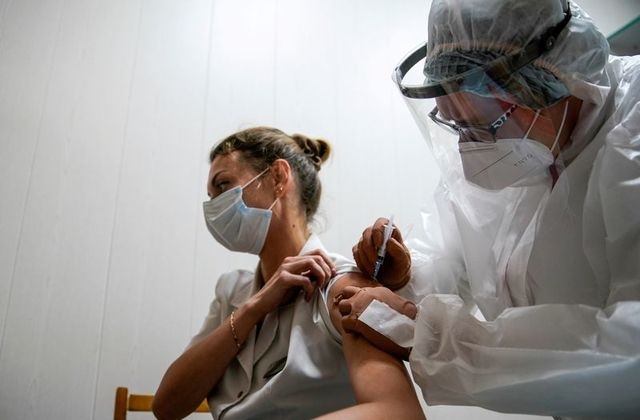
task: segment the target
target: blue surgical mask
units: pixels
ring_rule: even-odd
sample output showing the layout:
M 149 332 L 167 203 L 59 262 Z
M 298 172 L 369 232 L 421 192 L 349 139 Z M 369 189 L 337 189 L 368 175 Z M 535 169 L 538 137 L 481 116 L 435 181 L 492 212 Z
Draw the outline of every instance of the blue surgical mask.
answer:
M 243 200 L 242 193 L 245 188 L 269 170 L 267 168 L 244 185 L 233 188 L 210 200 L 203 203 L 205 220 L 209 231 L 218 242 L 231 251 L 246 252 L 257 256 L 263 248 L 272 215 L 271 209 L 277 200 L 267 209 L 248 207 Z

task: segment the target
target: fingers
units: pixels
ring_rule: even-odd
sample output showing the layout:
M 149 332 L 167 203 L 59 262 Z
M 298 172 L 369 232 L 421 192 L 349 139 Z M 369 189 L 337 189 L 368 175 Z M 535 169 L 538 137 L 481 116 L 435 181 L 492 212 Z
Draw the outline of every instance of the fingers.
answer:
M 378 248 L 381 246 L 384 239 L 384 232 L 385 226 L 389 223 L 389 219 L 383 218 L 379 218 L 373 226 L 372 238 L 376 247 Z M 391 238 L 396 240 L 400 244 L 404 243 L 402 235 L 399 228 L 394 224 L 393 227 L 394 227 L 391 234 Z
M 364 292 L 369 288 L 363 288 L 355 286 L 346 286 L 336 298 L 339 311 L 343 316 L 352 315 L 358 316 L 360 311 L 366 307 L 371 299 L 368 295 L 361 298 L 357 295 L 362 292 Z
M 377 249 L 381 247 L 383 242 L 384 236 L 384 231 L 385 227 L 390 221 L 386 218 L 378 218 L 374 224 L 371 228 L 371 235 L 372 245 Z
M 303 255 L 285 258 L 279 269 L 280 274 L 276 276 L 281 278 L 278 282 L 283 282 L 284 288 L 300 288 L 303 292 L 307 301 L 311 299 L 316 288 L 323 288 L 336 273 L 335 265 L 327 253 L 320 249 L 316 249 Z
M 341 322 L 342 324 L 343 329 L 347 332 L 353 333 L 357 333 L 357 328 L 359 321 L 355 318 L 347 317 L 343 317 Z
M 329 280 L 335 273 L 335 269 L 332 262 L 326 254 L 322 255 L 317 253 L 314 255 L 310 253 L 302 256 L 286 258 L 281 266 L 282 270 L 292 274 L 303 275 L 313 282 L 314 282 L 316 286 L 321 288 L 325 286 Z
M 316 249 L 302 255 L 302 257 L 308 256 L 312 256 L 315 260 L 324 270 L 327 274 L 327 278 L 330 278 L 336 275 L 336 268 L 334 263 L 330 256 L 324 251 L 320 249 Z
M 331 258 L 326 252 L 321 249 L 315 249 L 311 251 L 301 255 L 301 256 L 305 256 L 314 255 L 321 257 L 324 262 L 331 268 L 335 271 L 335 266 L 332 259 Z
M 373 228 L 371 227 L 365 229 L 360 240 L 352 249 L 353 256 L 359 269 L 369 277 L 372 276 L 376 258 L 377 248 L 373 242 L 372 235 Z
M 403 244 L 404 243 L 402 235 L 400 230 L 394 223 L 394 229 L 393 229 L 391 237 L 401 244 Z
M 410 280 L 411 258 L 408 249 L 394 238 L 391 238 L 387 245 L 387 254 L 378 277 L 378 281 L 392 290 L 396 290 L 404 286 Z
M 371 264 L 370 259 L 367 255 L 367 253 L 360 243 L 352 246 L 352 254 L 357 266 L 360 271 L 368 277 L 372 276 L 373 269 L 373 265 Z
M 337 297 L 336 295 L 336 300 L 338 304 L 338 311 L 343 315 L 349 315 L 353 309 L 352 297 L 353 297 L 364 290 L 364 288 L 355 286 L 348 286 L 343 289 Z
M 395 258 L 401 259 L 407 255 L 407 250 L 405 246 L 399 241 L 395 238 L 391 237 L 387 243 L 387 249 L 386 247 L 387 254 Z
M 378 249 L 381 247 L 384 240 L 384 232 L 385 226 L 389 223 L 389 219 L 385 218 L 378 218 L 374 224 L 364 230 L 361 239 L 352 249 L 353 256 L 359 269 L 367 276 L 372 276 L 377 256 Z M 397 251 L 403 248 L 403 238 L 398 228 L 394 226 L 390 240 L 387 244 L 387 250 L 391 241 L 395 239 L 395 255 L 400 255 Z
M 408 250 L 402 243 L 398 241 L 394 238 L 391 238 L 387 244 L 387 256 L 394 264 L 396 270 L 406 269 L 411 266 L 411 259 L 410 254 Z
M 309 279 L 309 278 L 303 275 L 298 275 L 290 273 L 284 273 L 282 280 L 287 284 L 288 288 L 292 288 L 297 287 L 301 288 L 305 296 L 305 300 L 309 301 L 312 297 L 316 287 Z
M 348 299 L 350 298 L 359 292 L 363 290 L 362 288 L 355 286 L 347 286 L 342 289 L 342 290 L 340 294 L 342 299 Z
M 350 314 L 352 310 L 352 306 L 351 302 L 347 299 L 344 299 L 338 302 L 338 309 L 341 315 L 346 316 Z

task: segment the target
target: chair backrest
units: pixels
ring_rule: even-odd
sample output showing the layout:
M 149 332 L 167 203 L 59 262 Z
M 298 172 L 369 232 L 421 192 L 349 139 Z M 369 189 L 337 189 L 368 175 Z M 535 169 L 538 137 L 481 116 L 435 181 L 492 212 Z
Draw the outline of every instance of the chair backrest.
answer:
M 128 394 L 128 387 L 118 387 L 116 390 L 115 399 L 114 416 L 114 420 L 126 420 L 128 412 L 151 412 L 153 395 L 145 394 Z M 208 404 L 205 399 L 197 408 L 194 412 L 199 413 L 208 413 L 210 412 Z

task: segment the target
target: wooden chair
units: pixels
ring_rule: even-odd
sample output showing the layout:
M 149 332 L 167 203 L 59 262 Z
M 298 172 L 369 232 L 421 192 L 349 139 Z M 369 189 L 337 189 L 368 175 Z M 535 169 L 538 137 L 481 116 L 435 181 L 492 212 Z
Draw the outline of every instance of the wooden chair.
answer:
M 127 387 L 118 387 L 116 390 L 115 399 L 114 420 L 126 420 L 127 416 L 127 412 L 151 412 L 153 395 L 137 394 L 129 394 Z M 209 413 L 210 411 L 206 399 L 196 408 L 195 413 Z

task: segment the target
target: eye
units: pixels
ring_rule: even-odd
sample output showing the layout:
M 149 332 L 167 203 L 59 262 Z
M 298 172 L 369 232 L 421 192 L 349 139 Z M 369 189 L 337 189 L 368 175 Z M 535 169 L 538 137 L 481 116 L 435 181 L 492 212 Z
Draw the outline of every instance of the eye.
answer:
M 214 186 L 219 192 L 224 192 L 229 186 L 229 181 L 225 180 L 219 180 L 218 182 L 217 180 Z

